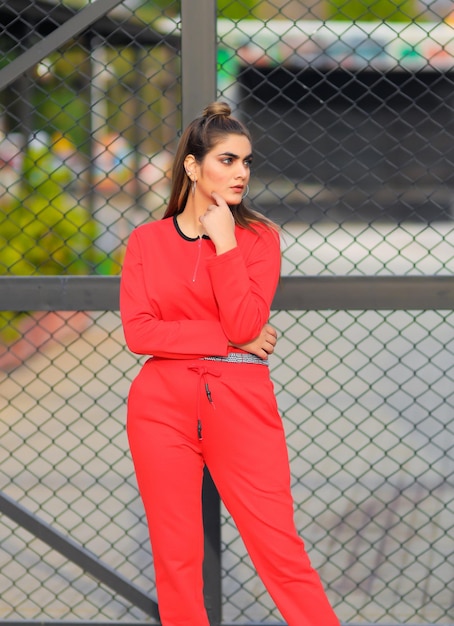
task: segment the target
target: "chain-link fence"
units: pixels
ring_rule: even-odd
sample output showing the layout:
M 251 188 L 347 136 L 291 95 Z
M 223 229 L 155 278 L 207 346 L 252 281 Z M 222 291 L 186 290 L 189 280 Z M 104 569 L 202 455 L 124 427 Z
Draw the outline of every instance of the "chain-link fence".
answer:
M 452 276 L 454 268 L 453 177 L 454 29 L 450 22 L 451 3 L 395 2 L 223 1 L 217 5 L 217 92 L 252 129 L 255 155 L 250 197 L 254 206 L 277 221 L 282 228 L 283 276 L 292 277 Z M 311 309 L 304 295 L 288 309 L 274 309 L 271 322 L 279 331 L 278 349 L 272 359 L 272 374 L 288 437 L 297 524 L 342 623 L 453 624 L 453 543 L 454 313 L 426 303 L 416 310 L 402 307 L 350 309 L 342 303 L 327 310 Z M 5 276 L 80 275 L 119 275 L 126 238 L 134 226 L 161 216 L 168 192 L 169 169 L 182 123 L 182 75 L 189 60 L 204 74 L 211 60 L 182 56 L 180 2 L 124 2 L 85 23 L 83 19 L 101 3 L 8 0 L 0 5 L 3 68 L 0 72 L 0 243 L 0 273 Z M 125 397 L 142 360 L 126 351 L 117 310 L 83 311 L 18 311 L 2 297 L 0 373 L 0 491 L 30 514 L 82 547 L 85 553 L 150 595 L 156 594 L 147 531 L 124 432 Z M 149 616 L 140 606 L 99 580 L 9 515 L 0 515 L 0 620 L 141 622 Z M 223 623 L 277 622 L 280 618 L 253 569 L 230 517 L 222 510 L 222 581 Z M 2 82 L 2 74 L 30 50 L 36 50 L 36 63 Z M 194 12 L 210 3 L 193 0 Z M 52 50 L 52 37 L 65 41 Z M 47 57 L 38 53 L 50 41 Z

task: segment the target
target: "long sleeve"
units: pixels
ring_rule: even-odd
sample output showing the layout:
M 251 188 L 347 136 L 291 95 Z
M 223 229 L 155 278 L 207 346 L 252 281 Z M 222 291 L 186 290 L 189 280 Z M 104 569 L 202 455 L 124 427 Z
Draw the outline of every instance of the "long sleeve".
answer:
M 217 257 L 214 245 L 208 238 L 188 239 L 178 233 L 172 220 L 166 219 L 139 227 L 130 235 L 123 266 L 120 291 L 120 309 L 126 342 L 132 352 L 166 358 L 187 358 L 215 355 L 223 356 L 234 349 L 229 343 L 239 346 L 256 338 L 269 318 L 270 307 L 279 278 L 280 268 L 280 245 L 278 232 L 262 224 L 254 225 L 254 230 L 236 227 L 237 247 Z
M 153 271 L 144 258 L 137 232 L 136 230 L 130 236 L 123 265 L 120 289 L 120 309 L 126 342 L 133 353 L 173 358 L 187 358 L 214 354 L 225 355 L 228 349 L 228 340 L 218 320 L 193 319 L 163 320 L 157 299 L 149 297 L 149 288 L 145 275 Z M 167 275 L 164 280 L 172 280 L 172 275 Z M 163 268 L 155 268 L 158 273 Z
M 278 232 L 267 227 L 261 226 L 257 237 L 252 240 L 252 246 L 243 245 L 240 235 L 237 247 L 228 252 L 208 260 L 208 268 L 219 311 L 222 328 L 231 342 L 238 345 L 248 342 L 257 337 L 269 317 L 271 304 L 278 284 L 280 272 L 280 242 Z M 243 231 L 242 235 L 249 240 L 250 234 Z

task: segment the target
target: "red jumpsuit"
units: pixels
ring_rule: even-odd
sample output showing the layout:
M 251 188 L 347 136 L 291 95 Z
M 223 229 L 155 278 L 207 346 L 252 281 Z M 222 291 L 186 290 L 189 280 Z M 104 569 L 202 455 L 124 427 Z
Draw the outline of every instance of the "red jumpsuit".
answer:
M 218 256 L 209 237 L 190 239 L 180 232 L 175 219 L 170 218 L 138 227 L 129 238 L 121 280 L 120 308 L 127 345 L 135 353 L 154 356 L 148 359 L 131 385 L 128 401 L 127 431 L 139 488 L 147 516 L 154 562 L 160 615 L 164 626 L 209 626 L 203 599 L 202 563 L 203 559 L 203 536 L 201 490 L 204 464 L 208 467 L 222 499 L 237 526 L 257 571 L 289 626 L 339 626 L 338 622 L 294 525 L 288 456 L 283 426 L 277 407 L 267 364 L 207 360 L 202 357 L 242 353 L 228 343 L 243 344 L 258 336 L 268 318 L 280 271 L 279 233 L 261 224 L 254 225 L 255 232 L 236 226 L 237 248 Z

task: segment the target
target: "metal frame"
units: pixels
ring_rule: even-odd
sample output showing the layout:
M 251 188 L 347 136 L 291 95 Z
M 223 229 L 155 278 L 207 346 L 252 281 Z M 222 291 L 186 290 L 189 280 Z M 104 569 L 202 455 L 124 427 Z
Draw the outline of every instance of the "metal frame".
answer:
M 191 120 L 200 114 L 202 109 L 210 102 L 215 100 L 216 94 L 216 2 L 212 0 L 181 0 L 182 38 L 181 44 L 182 78 L 182 116 L 183 128 L 187 126 Z
M 87 5 L 66 22 L 57 27 L 50 35 L 34 45 L 11 62 L 0 71 L 0 88 L 4 89 L 21 75 L 28 71 L 49 54 L 66 43 L 70 39 L 78 35 L 83 31 L 90 27 L 93 22 L 104 16 L 111 10 L 120 4 L 123 0 L 98 0 Z
M 449 276 L 377 277 L 315 277 L 282 277 L 272 306 L 273 310 L 381 310 L 450 310 L 454 309 L 454 277 Z M 95 310 L 118 310 L 120 277 L 90 276 L 46 276 L 40 277 L 8 276 L 0 278 L 0 310 L 12 311 Z M 150 616 L 159 620 L 159 606 L 141 590 L 110 568 L 104 565 L 93 555 L 0 492 L 0 513 L 4 514 L 55 549 Z M 222 622 L 221 531 L 221 516 L 219 496 L 208 471 L 206 470 L 202 495 L 205 532 L 204 593 L 211 626 L 233 626 Z M 61 626 L 56 622 L 49 622 L 49 626 Z M 27 626 L 26 622 L 20 621 L 16 625 Z
M 282 277 L 272 305 L 272 310 L 454 310 L 454 276 L 332 276 Z M 120 276 L 1 276 L 0 281 L 0 310 L 18 311 L 85 310 L 118 310 Z
M 101 582 L 152 617 L 159 619 L 159 613 L 157 604 L 141 590 L 111 568 L 101 563 L 99 558 L 37 517 L 5 494 L 0 491 L 0 512 L 6 515 L 20 526 L 47 544 Z

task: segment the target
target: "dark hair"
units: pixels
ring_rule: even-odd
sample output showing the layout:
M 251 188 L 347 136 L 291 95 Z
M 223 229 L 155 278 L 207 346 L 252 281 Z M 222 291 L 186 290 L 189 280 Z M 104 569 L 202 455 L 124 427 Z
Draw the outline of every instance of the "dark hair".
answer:
M 189 155 L 193 155 L 197 162 L 201 163 L 208 152 L 227 135 L 232 134 L 243 135 L 251 141 L 250 133 L 242 123 L 231 115 L 231 109 L 228 104 L 221 102 L 213 102 L 205 108 L 202 115 L 193 120 L 184 131 L 179 142 L 172 170 L 172 183 L 169 203 L 163 218 L 168 218 L 181 212 L 185 207 L 192 183 L 186 174 L 184 166 L 185 158 Z M 262 215 L 250 208 L 241 200 L 239 204 L 230 207 L 236 223 L 246 228 L 251 228 L 252 223 L 262 222 L 274 226 L 272 222 Z

